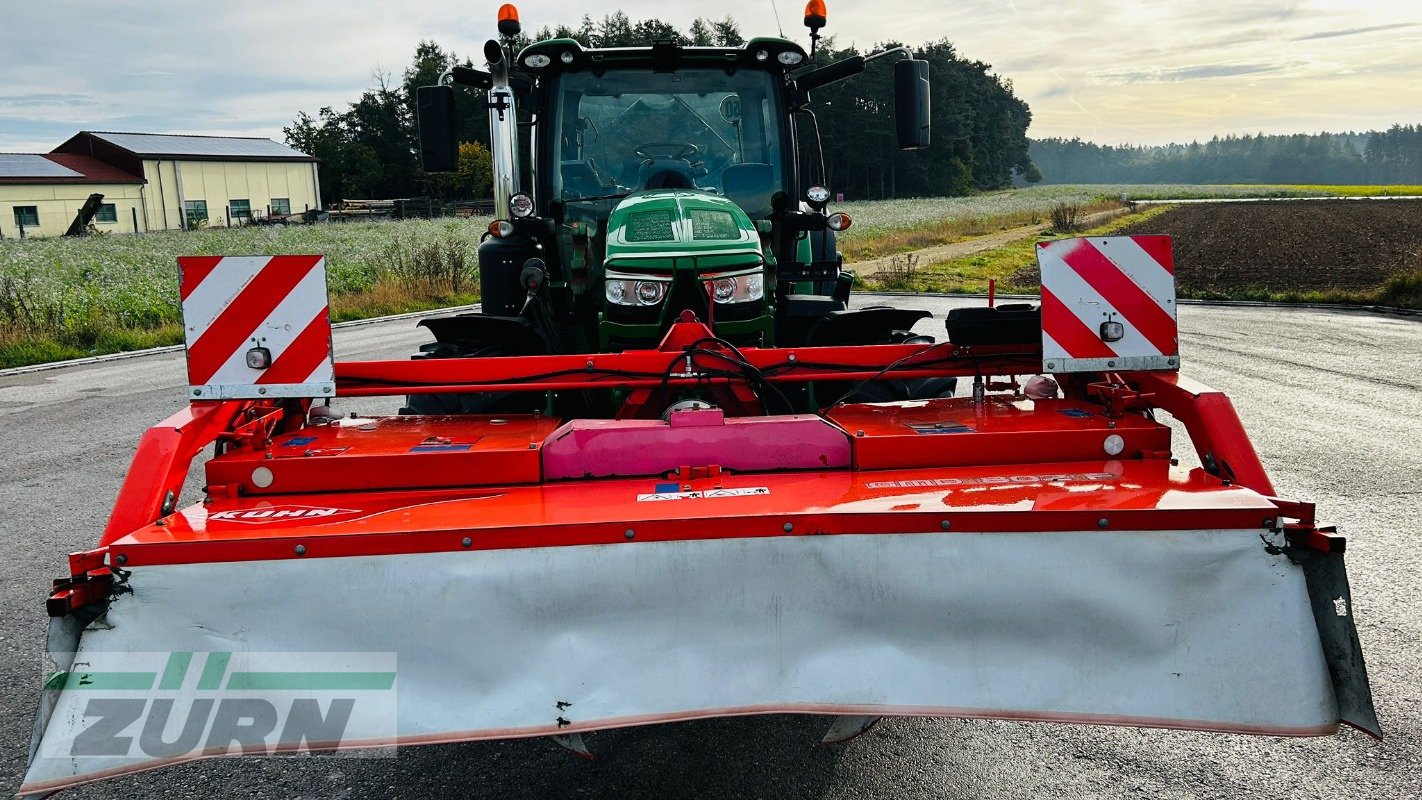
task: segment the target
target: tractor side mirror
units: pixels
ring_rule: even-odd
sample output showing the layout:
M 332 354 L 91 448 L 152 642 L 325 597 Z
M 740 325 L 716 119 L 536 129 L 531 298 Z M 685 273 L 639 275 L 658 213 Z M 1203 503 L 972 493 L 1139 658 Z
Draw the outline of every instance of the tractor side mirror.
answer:
M 896 62 L 894 68 L 895 113 L 898 143 L 900 148 L 906 150 L 927 148 L 930 143 L 930 124 L 929 61 L 909 59 Z
M 454 109 L 454 88 L 447 85 L 417 87 L 416 92 L 417 119 L 422 169 L 428 173 L 455 172 L 458 168 L 458 134 Z

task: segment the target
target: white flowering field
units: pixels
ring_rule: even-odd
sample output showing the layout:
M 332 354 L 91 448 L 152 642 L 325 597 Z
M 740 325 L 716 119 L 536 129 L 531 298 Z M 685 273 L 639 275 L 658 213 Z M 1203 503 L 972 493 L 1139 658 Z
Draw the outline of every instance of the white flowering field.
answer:
M 1099 185 L 1049 185 L 985 193 L 967 197 L 908 199 L 848 202 L 833 204 L 833 210 L 847 212 L 855 222 L 843 236 L 846 241 L 873 236 L 891 230 L 909 229 L 946 222 L 1000 217 L 1028 213 L 1047 214 L 1058 203 L 1087 204 L 1126 197 L 1131 200 L 1264 197 L 1327 196 L 1330 192 L 1267 186 L 1226 186 L 1162 184 L 1132 185 L 1103 184 Z
M 176 258 L 181 255 L 235 255 L 322 254 L 328 257 L 328 280 L 333 298 L 369 291 L 378 284 L 400 278 L 399 269 L 410 270 L 410 255 L 431 247 L 462 254 L 468 265 L 467 292 L 477 288 L 475 250 L 489 220 L 439 219 L 274 227 L 251 227 L 181 232 L 0 241 L 0 340 L 35 336 L 64 338 L 65 333 L 81 328 L 90 333 L 96 328 L 151 329 L 179 322 Z

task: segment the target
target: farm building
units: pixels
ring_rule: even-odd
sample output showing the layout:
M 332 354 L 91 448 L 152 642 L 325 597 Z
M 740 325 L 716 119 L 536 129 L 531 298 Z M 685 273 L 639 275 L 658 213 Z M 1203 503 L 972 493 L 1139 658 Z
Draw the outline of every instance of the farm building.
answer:
M 142 230 L 144 183 L 142 178 L 89 156 L 72 154 L 0 154 L 0 236 L 9 237 L 28 236 L 55 236 L 65 232 L 91 193 L 104 194 L 103 204 L 92 221 L 98 229 L 132 232 L 136 223 Z
M 62 235 L 91 191 L 105 194 L 104 205 L 93 222 L 99 229 L 127 232 L 234 225 L 259 217 L 290 214 L 321 207 L 316 159 L 268 139 L 83 131 L 45 155 L 0 155 L 0 236 L 18 236 L 23 223 L 26 235 Z

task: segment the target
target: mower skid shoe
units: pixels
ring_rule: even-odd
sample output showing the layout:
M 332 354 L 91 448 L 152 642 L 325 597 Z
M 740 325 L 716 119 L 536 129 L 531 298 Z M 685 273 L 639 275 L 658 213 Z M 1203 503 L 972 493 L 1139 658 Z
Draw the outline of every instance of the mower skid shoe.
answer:
M 1302 566 L 1313 611 L 1338 706 L 1341 721 L 1378 739 L 1383 739 L 1383 733 L 1375 711 L 1366 667 L 1354 619 L 1352 598 L 1344 559 L 1341 553 L 1326 553 L 1303 549 L 1291 550 L 1295 561 Z

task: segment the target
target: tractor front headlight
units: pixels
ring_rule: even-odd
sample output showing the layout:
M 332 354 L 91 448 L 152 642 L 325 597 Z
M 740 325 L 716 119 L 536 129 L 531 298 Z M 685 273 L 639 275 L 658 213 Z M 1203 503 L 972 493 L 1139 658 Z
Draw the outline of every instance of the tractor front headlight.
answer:
M 664 283 L 652 281 L 637 281 L 635 288 L 637 301 L 643 305 L 655 305 L 660 302 L 665 295 L 666 287 Z
M 665 299 L 669 286 L 669 281 L 632 275 L 609 273 L 604 282 L 604 294 L 608 303 L 624 306 L 655 306 Z
M 737 288 L 737 284 L 735 278 L 720 278 L 713 281 L 713 296 L 716 301 L 722 303 L 729 302 L 732 298 Z
M 627 304 L 628 287 L 631 282 L 619 280 L 609 280 L 605 282 L 605 297 L 607 301 L 614 304 L 623 305 Z
M 509 200 L 510 211 L 513 216 L 519 218 L 526 218 L 532 215 L 535 209 L 535 205 L 533 200 L 528 194 L 522 193 L 518 193 L 511 196 Z
M 764 298 L 764 279 L 762 274 L 758 272 L 734 276 L 721 276 L 710 279 L 713 302 L 724 304 L 730 304 L 757 301 Z

